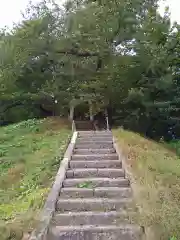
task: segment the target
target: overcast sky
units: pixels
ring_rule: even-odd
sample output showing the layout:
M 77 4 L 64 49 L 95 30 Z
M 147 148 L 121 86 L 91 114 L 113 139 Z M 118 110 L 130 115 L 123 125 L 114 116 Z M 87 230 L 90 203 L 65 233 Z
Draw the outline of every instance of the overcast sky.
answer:
M 0 28 L 6 26 L 11 27 L 14 21 L 15 22 L 19 22 L 21 19 L 21 11 L 23 11 L 26 7 L 29 1 L 30 0 L 0 0 Z M 172 21 L 176 21 L 180 23 L 180 0 L 161 0 L 162 2 L 160 5 L 160 12 L 163 12 L 165 6 L 169 5 L 170 8 Z M 32 0 L 33 3 L 36 3 L 40 1 L 41 0 Z M 62 2 L 65 0 L 57 0 L 57 2 Z

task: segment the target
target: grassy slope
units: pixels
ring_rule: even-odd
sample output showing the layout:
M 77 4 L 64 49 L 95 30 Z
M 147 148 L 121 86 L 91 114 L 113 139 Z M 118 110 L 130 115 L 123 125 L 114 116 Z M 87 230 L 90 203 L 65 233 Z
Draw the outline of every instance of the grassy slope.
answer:
M 32 230 L 39 211 L 43 205 L 48 192 L 58 168 L 60 160 L 66 148 L 70 132 L 67 126 L 59 119 L 51 118 L 53 119 L 39 120 L 31 120 L 6 127 L 0 128 L 0 239 L 2 240 L 13 239 L 18 240 L 22 238 L 22 231 L 27 232 Z
M 140 206 L 141 211 L 139 219 L 139 223 L 149 229 L 151 234 L 154 233 L 154 236 L 149 236 L 149 240 L 159 240 L 180 239 L 180 159 L 176 154 L 169 150 L 162 144 L 154 142 L 134 133 L 122 130 L 115 130 L 115 136 L 118 138 L 120 147 L 128 157 L 127 162 L 127 166 L 131 173 L 135 182 L 135 196 L 137 204 Z M 174 236 L 176 238 L 170 238 Z

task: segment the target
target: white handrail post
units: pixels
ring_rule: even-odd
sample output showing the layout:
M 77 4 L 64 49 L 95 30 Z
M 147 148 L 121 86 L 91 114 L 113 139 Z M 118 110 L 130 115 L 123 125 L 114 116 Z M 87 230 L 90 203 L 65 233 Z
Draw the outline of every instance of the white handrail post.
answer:
M 93 121 L 93 109 L 92 102 L 90 101 L 88 101 L 89 105 L 89 111 L 90 117 L 90 121 Z
M 109 120 L 107 115 L 106 119 L 107 129 L 108 132 L 110 130 L 109 125 Z
M 107 131 L 111 130 L 110 129 L 109 124 L 108 112 L 106 108 L 105 112 L 106 118 L 106 123 Z
M 73 121 L 74 117 L 74 106 L 72 104 L 70 107 L 69 120 Z
M 76 127 L 74 119 L 72 122 L 72 132 L 74 133 L 76 131 Z

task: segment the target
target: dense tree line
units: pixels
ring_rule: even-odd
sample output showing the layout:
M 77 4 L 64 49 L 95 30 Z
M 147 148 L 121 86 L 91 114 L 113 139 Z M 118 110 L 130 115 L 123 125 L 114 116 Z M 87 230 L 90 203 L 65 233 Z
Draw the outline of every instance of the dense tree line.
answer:
M 57 5 L 54 1 L 43 1 L 36 6 L 30 5 L 24 16 L 24 21 L 16 26 L 9 32 L 2 30 L 0 37 L 0 118 L 1 124 L 13 122 L 32 117 L 40 117 L 47 114 L 52 114 L 64 116 L 68 116 L 68 105 L 71 99 L 81 96 L 87 96 L 96 103 L 107 104 L 111 110 L 113 122 L 143 133 L 154 138 L 163 136 L 170 137 L 179 136 L 180 90 L 180 26 L 176 23 L 171 26 L 168 8 L 163 17 L 158 12 L 158 4 L 156 0 L 99 0 L 95 1 L 89 0 L 69 0 L 62 6 Z

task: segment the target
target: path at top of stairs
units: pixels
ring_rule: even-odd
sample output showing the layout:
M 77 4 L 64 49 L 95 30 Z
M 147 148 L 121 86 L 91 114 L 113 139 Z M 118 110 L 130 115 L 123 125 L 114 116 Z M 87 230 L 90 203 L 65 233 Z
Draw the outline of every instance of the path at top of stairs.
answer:
M 56 211 L 49 229 L 48 240 L 142 240 L 142 229 L 133 223 L 133 217 L 135 214 L 132 203 L 132 193 L 129 180 L 125 176 L 125 172 L 122 167 L 122 163 L 117 154 L 113 145 L 112 133 L 108 131 L 104 131 L 102 132 L 79 132 L 73 155 L 69 164 L 69 168 L 66 173 L 66 178 L 63 183 L 59 198 L 57 202 Z

